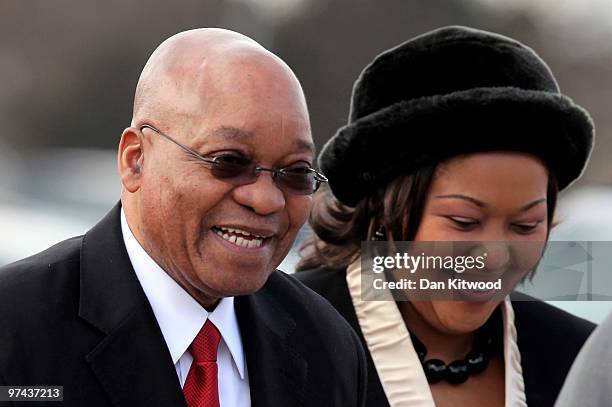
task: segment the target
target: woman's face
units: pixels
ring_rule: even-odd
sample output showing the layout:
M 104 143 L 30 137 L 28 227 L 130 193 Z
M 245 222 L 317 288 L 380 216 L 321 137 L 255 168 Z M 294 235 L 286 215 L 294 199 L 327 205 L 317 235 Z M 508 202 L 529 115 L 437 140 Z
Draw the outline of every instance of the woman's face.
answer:
M 438 166 L 426 200 L 421 222 L 415 237 L 417 241 L 546 241 L 548 228 L 547 203 L 548 171 L 540 160 L 528 154 L 508 152 L 472 153 L 454 158 Z M 437 301 L 414 301 L 412 305 L 422 319 L 438 331 L 449 333 L 464 333 L 473 331 L 484 324 L 499 302 Z M 498 250 L 490 254 L 487 263 L 503 266 L 508 254 Z

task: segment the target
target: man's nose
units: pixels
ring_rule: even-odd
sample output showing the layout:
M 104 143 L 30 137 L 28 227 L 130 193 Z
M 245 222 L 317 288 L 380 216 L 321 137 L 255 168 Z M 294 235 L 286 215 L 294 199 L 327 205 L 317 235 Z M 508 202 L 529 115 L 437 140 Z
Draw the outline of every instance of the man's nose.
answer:
M 286 202 L 284 194 L 275 183 L 270 173 L 262 172 L 254 183 L 240 186 L 234 188 L 233 195 L 234 199 L 242 205 L 250 208 L 256 213 L 260 215 L 269 215 L 281 211 L 285 206 Z

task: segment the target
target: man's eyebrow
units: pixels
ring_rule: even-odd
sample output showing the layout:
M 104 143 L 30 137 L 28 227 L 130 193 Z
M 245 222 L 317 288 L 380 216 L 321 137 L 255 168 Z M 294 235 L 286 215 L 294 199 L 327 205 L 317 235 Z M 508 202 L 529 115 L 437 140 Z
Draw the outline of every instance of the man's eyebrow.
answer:
M 211 132 L 211 136 L 218 137 L 230 140 L 239 140 L 253 137 L 253 133 L 231 126 L 222 126 L 217 128 Z
M 253 137 L 253 133 L 231 126 L 222 126 L 217 128 L 211 132 L 211 136 L 216 137 L 223 138 L 227 140 L 244 140 Z M 296 139 L 293 144 L 297 147 L 299 151 L 305 151 L 310 152 L 314 154 L 316 150 L 314 144 L 306 140 L 300 139 Z
M 315 155 L 315 147 L 313 143 L 305 140 L 299 139 L 295 140 L 294 144 L 297 146 L 300 151 L 305 151 L 310 152 Z

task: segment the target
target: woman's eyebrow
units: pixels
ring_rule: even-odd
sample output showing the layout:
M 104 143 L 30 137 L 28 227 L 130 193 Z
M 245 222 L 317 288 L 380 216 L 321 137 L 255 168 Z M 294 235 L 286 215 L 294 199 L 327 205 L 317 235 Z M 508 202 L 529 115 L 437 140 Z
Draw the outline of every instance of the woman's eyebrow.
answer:
M 475 198 L 466 195 L 458 194 L 448 194 L 446 195 L 438 195 L 433 198 L 438 199 L 460 199 L 465 200 L 475 205 L 483 208 L 488 206 L 485 203 Z
M 534 201 L 524 206 L 520 209 L 521 212 L 526 211 L 539 204 L 546 202 L 546 198 L 541 198 L 539 199 Z
M 482 208 L 488 207 L 487 204 L 475 198 L 466 195 L 458 194 L 449 194 L 445 195 L 440 195 L 433 197 L 436 199 L 462 199 L 472 203 Z M 536 200 L 535 200 L 520 208 L 519 211 L 523 212 L 528 210 L 542 203 L 546 202 L 546 198 L 541 198 Z

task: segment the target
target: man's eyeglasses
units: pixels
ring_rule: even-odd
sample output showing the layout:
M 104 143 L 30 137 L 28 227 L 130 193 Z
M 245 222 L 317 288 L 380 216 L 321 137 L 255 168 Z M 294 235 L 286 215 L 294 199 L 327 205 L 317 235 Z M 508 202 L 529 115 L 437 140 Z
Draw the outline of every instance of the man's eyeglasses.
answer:
M 146 128 L 151 130 L 173 143 L 195 158 L 207 164 L 215 178 L 229 183 L 236 186 L 247 185 L 255 182 L 262 171 L 270 172 L 275 183 L 282 191 L 299 195 L 309 195 L 314 193 L 321 184 L 328 181 L 324 175 L 310 167 L 300 164 L 278 169 L 262 167 L 247 159 L 236 154 L 225 154 L 209 158 L 202 155 L 196 151 L 180 143 L 151 125 L 145 124 L 140 127 L 141 132 Z

